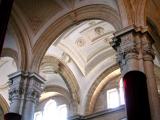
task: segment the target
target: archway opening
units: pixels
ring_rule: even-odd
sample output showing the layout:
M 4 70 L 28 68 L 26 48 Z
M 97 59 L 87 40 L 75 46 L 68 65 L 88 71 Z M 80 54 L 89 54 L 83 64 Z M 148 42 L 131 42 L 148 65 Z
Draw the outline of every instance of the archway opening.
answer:
M 107 68 L 111 67 L 111 65 L 116 63 L 115 55 L 115 51 L 113 49 L 110 45 L 110 41 L 112 40 L 113 34 L 116 31 L 112 24 L 108 22 L 101 20 L 97 19 L 94 19 L 90 20 L 86 20 L 72 26 L 63 32 L 50 46 L 46 52 L 42 60 L 40 65 L 39 70 L 40 75 L 44 77 L 47 81 L 46 80 L 45 87 L 46 87 L 50 85 L 56 85 L 61 87 L 65 89 L 69 92 L 74 105 L 72 106 L 76 105 L 75 108 L 78 109 L 78 106 L 83 106 L 80 104 L 82 104 L 79 98 L 79 94 L 83 98 L 87 93 L 88 91 L 95 79 L 93 76 L 96 74 L 97 78 L 99 74 L 100 74 Z M 80 93 L 84 93 L 84 96 L 82 94 Z M 78 112 L 77 109 L 76 112 Z M 54 92 L 56 91 L 51 91 Z

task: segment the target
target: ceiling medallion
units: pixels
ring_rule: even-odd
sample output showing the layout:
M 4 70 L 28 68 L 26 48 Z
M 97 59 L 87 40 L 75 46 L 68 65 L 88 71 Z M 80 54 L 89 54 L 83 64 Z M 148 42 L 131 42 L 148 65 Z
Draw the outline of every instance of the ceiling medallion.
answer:
M 85 40 L 82 38 L 80 38 L 76 40 L 75 44 L 79 47 L 81 47 L 85 45 Z
M 66 63 L 69 63 L 70 61 L 70 57 L 67 53 L 63 53 L 61 57 L 62 61 Z
M 95 31 L 97 34 L 98 35 L 103 35 L 105 32 L 103 27 L 97 27 L 96 26 Z

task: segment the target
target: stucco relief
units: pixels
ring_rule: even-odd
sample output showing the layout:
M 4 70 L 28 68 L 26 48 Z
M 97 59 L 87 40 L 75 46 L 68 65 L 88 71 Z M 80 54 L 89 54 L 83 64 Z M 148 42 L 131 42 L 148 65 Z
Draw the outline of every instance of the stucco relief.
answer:
M 80 47 L 84 46 L 86 42 L 84 38 L 78 38 L 75 43 L 78 47 Z
M 99 35 L 103 35 L 105 32 L 103 27 L 97 27 L 94 29 L 98 36 Z

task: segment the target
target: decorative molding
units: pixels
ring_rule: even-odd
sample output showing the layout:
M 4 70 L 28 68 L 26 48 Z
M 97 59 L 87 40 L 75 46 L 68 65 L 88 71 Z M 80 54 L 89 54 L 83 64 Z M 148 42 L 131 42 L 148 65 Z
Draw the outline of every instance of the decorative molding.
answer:
M 9 76 L 9 88 L 10 86 L 9 93 L 9 99 L 13 104 L 14 100 L 21 100 L 23 98 L 27 100 L 31 100 L 31 101 L 36 103 L 38 100 L 42 91 L 43 90 L 42 85 L 45 80 L 37 74 L 35 73 L 26 72 L 22 71 L 18 71 L 20 72 L 16 72 L 10 75 Z
M 83 47 L 84 46 L 86 42 L 84 38 L 80 38 L 76 40 L 75 43 L 78 47 Z
M 117 31 L 114 35 L 113 41 L 110 43 L 113 48 L 117 51 L 117 61 L 121 68 L 121 70 L 123 74 L 127 72 L 127 71 L 134 70 L 139 70 L 138 64 L 140 59 L 152 61 L 153 60 L 155 55 L 154 54 L 152 47 L 153 40 L 151 36 L 148 31 L 146 26 L 144 27 L 137 27 L 134 25 L 130 26 L 129 26 L 123 29 L 118 32 Z M 131 63 L 133 64 L 130 64 Z

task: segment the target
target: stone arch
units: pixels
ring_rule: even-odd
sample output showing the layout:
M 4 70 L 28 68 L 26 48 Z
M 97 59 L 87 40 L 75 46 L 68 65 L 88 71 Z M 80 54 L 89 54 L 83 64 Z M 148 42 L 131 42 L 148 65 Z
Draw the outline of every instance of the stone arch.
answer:
M 17 52 L 15 50 L 8 48 L 3 48 L 2 50 L 1 57 L 10 57 L 14 59 L 16 63 L 18 69 L 19 67 L 18 55 Z
M 63 61 L 62 61 L 57 58 L 53 56 L 45 56 L 45 58 L 47 58 L 51 60 L 51 59 L 55 61 L 56 60 L 59 66 L 58 71 L 57 71 L 61 76 L 64 80 L 64 83 L 65 81 L 67 87 L 68 87 L 71 97 L 72 98 L 74 103 L 76 107 L 76 110 L 78 110 L 77 106 L 80 102 L 79 89 L 80 89 L 76 79 L 74 75 L 68 66 L 63 63 Z
M 44 89 L 44 93 L 51 92 L 56 92 L 60 94 L 55 95 L 55 97 L 61 95 L 67 100 L 69 104 L 68 103 L 69 107 L 69 114 L 73 115 L 76 114 L 77 114 L 77 105 L 75 103 L 74 98 L 73 100 L 71 93 L 70 95 L 69 91 L 64 88 L 60 86 L 54 85 L 49 85 L 51 86 L 46 86 Z M 41 101 L 40 99 L 40 103 L 45 100 L 51 97 L 53 96 L 51 96 Z
M 18 49 L 18 54 L 19 68 L 17 68 L 24 71 L 28 70 L 29 62 L 32 61 L 28 58 L 31 58 L 32 55 L 31 48 L 29 41 L 29 36 L 27 32 L 26 27 L 23 27 L 27 25 L 26 24 L 22 19 L 21 13 L 20 15 L 19 12 L 15 6 L 17 5 L 14 5 L 12 11 L 11 18 L 10 16 L 10 21 L 8 26 L 11 31 L 13 32 L 14 38 L 15 38 Z M 30 57 L 27 56 L 30 55 Z
M 108 22 L 114 26 L 116 30 L 119 30 L 121 27 L 121 21 L 117 11 L 110 7 L 106 5 L 88 5 L 75 10 L 71 12 L 70 12 L 62 17 L 61 17 L 56 21 L 51 24 L 47 29 L 46 31 L 42 33 L 42 34 L 37 41 L 34 46 L 33 49 L 34 58 L 32 64 L 32 70 L 34 71 L 38 71 L 39 65 L 46 51 L 50 45 L 54 42 L 56 38 L 68 28 L 75 24 L 77 24 L 82 21 L 86 20 L 95 19 L 101 19 L 107 22 Z M 55 28 L 57 29 L 52 29 Z M 42 48 L 44 49 L 39 49 Z
M 119 75 L 117 75 L 113 76 L 108 79 L 103 79 L 113 72 L 119 68 L 120 67 L 116 64 L 111 67 L 105 70 L 95 81 L 90 88 L 88 93 L 87 96 L 86 106 L 85 110 L 85 114 L 91 114 L 93 112 L 95 103 L 97 99 L 98 96 L 102 90 L 108 82 L 109 81 L 113 79 Z
M 1 94 L 0 95 L 0 105 L 2 109 L 4 112 L 5 113 L 7 113 L 9 110 L 9 106 L 7 102 Z
M 68 100 L 69 100 L 73 99 L 71 94 L 64 88 L 60 86 L 54 85 L 49 85 L 51 86 L 46 86 L 43 91 L 44 92 L 57 92 L 61 94 Z

